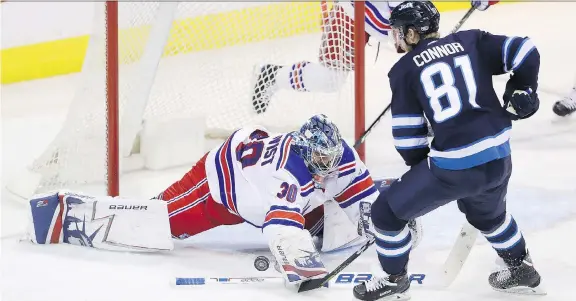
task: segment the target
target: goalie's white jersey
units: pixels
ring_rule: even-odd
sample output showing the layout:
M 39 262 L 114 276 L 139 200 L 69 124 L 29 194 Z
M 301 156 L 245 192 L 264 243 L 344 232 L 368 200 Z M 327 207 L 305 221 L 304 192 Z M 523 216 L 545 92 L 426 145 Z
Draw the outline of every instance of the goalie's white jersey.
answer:
M 397 6 L 403 2 L 401 1 L 398 2 L 394 1 L 365 1 L 365 30 L 370 36 L 375 38 L 381 42 L 387 42 L 389 38 L 388 37 L 389 32 L 391 29 L 389 20 L 391 15 L 391 11 Z M 347 16 L 354 20 L 354 1 L 338 1 L 338 5 L 341 6 Z
M 303 160 L 293 149 L 292 136 L 288 133 L 272 134 L 259 127 L 250 127 L 237 130 L 219 147 L 209 152 L 206 161 L 206 173 L 211 194 L 217 203 L 221 203 L 230 211 L 256 227 L 262 228 L 265 233 L 270 229 L 274 233 L 281 229 L 295 228 L 304 229 L 304 215 L 331 199 L 335 199 L 354 223 L 360 218 L 357 202 L 361 200 L 371 202 L 375 200 L 378 194 L 371 177 L 365 166 L 353 149 L 344 143 L 344 152 L 339 167 L 339 174 L 325 179 L 323 188 L 316 188 L 312 176 Z

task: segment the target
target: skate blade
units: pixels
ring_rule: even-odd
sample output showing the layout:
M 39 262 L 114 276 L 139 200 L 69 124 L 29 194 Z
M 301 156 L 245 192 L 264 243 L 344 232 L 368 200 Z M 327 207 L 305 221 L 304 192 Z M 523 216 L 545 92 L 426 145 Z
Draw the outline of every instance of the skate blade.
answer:
M 501 292 L 513 294 L 524 295 L 547 295 L 547 293 L 544 289 L 539 286 L 534 288 L 523 286 L 519 286 L 514 288 L 506 289 L 493 289 L 500 292 Z
M 411 298 L 409 294 L 405 292 L 406 293 L 400 293 L 389 296 L 379 299 L 375 300 L 378 301 L 401 301 L 410 300 Z

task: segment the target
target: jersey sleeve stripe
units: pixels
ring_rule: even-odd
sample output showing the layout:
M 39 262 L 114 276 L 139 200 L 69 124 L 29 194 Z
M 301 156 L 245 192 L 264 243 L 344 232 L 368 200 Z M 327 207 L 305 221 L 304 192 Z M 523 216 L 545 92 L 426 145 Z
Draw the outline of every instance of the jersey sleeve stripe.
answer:
M 233 133 L 217 152 L 215 157 L 217 174 L 220 187 L 220 194 L 223 205 L 230 211 L 237 214 L 235 190 L 234 175 L 230 144 L 234 135 Z
M 425 120 L 423 116 L 417 115 L 415 116 L 393 116 L 392 119 L 392 127 L 393 129 L 398 128 L 405 128 L 407 127 L 412 128 L 417 127 L 421 127 L 425 126 Z
M 367 170 L 359 176 L 355 178 L 345 190 L 339 194 L 334 198 L 339 204 L 343 209 L 358 201 L 372 194 L 377 192 L 372 179 L 368 171 Z
M 504 64 L 504 71 L 507 72 L 509 71 L 508 64 L 508 58 L 510 47 L 513 42 L 517 37 L 508 37 L 505 41 L 502 49 L 503 53 L 502 54 L 502 60 Z
M 307 196 L 314 191 L 314 185 L 313 181 L 310 181 L 309 183 L 304 186 L 301 187 L 300 193 L 302 197 L 306 197 Z
M 424 127 L 426 123 L 425 124 L 424 118 L 423 116 L 405 117 L 400 117 L 392 116 L 392 129 L 413 128 L 419 128 Z
M 300 229 L 304 229 L 305 220 L 301 213 L 299 209 L 295 208 L 291 208 L 284 206 L 271 206 L 270 210 L 267 214 L 264 222 L 263 227 L 270 225 L 276 225 L 291 226 L 296 227 Z
M 399 149 L 410 149 L 417 148 L 428 147 L 428 138 L 425 136 L 417 136 L 413 137 L 394 137 L 394 143 L 396 148 Z
M 356 168 L 356 162 L 354 161 L 343 165 L 338 168 L 339 172 L 338 177 L 343 177 L 352 173 L 355 172 Z
M 535 46 L 532 41 L 528 38 L 525 38 L 515 55 L 513 59 L 512 67 L 512 71 L 514 71 L 518 69 L 529 55 L 535 48 Z
M 369 25 L 382 34 L 387 35 L 390 28 L 389 21 L 381 15 L 376 7 L 370 2 L 366 0 L 365 4 L 366 8 L 365 13 L 365 20 Z
M 289 135 L 286 135 L 283 140 L 280 146 L 280 153 L 276 168 L 276 170 L 286 167 L 286 163 L 290 153 L 290 147 L 292 139 Z

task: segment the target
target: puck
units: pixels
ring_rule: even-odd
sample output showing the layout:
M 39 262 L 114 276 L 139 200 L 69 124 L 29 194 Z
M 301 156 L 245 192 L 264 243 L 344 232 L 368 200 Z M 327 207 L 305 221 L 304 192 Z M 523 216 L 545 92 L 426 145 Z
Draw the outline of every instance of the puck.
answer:
M 259 256 L 255 259 L 254 263 L 254 267 L 259 271 L 265 271 L 269 268 L 270 264 L 270 262 L 268 258 L 264 256 Z

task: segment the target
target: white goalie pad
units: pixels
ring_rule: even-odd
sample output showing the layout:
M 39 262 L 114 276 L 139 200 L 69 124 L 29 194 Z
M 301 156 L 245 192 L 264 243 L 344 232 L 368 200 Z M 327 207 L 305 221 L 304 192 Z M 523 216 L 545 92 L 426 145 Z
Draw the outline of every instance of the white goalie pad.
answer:
M 66 192 L 61 192 L 37 196 L 30 200 L 30 219 L 28 236 L 32 242 L 39 244 L 66 243 L 114 251 L 139 251 L 148 252 L 169 250 L 173 248 L 166 204 L 159 200 L 136 200 L 118 197 L 95 197 Z
M 349 247 L 360 243 L 363 241 L 363 237 L 358 234 L 358 227 L 356 223 L 353 223 L 344 211 L 335 201 L 331 200 L 324 203 L 324 226 L 323 239 L 321 251 L 324 252 L 330 252 Z

